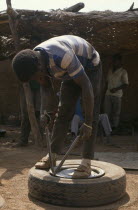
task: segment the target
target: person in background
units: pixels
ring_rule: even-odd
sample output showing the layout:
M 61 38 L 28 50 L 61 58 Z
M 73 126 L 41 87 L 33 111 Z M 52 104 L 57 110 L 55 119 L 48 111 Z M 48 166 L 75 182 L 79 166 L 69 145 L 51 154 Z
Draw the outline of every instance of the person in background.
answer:
M 20 88 L 20 100 L 21 118 L 21 133 L 19 142 L 16 144 L 12 146 L 15 147 L 24 147 L 28 145 L 28 139 L 30 134 L 31 128 L 30 121 L 29 119 L 27 107 L 25 95 L 24 90 L 22 85 Z M 34 106 L 36 118 L 38 123 L 39 123 L 40 117 L 40 100 L 41 102 L 40 93 L 40 85 L 35 81 L 30 81 L 29 83 L 32 94 Z
M 121 103 L 123 94 L 123 90 L 126 89 L 129 83 L 128 80 L 128 76 L 127 72 L 122 66 L 122 57 L 120 54 L 116 54 L 113 56 L 112 63 L 112 68 L 109 70 L 107 78 L 107 88 L 105 96 L 104 105 L 104 113 L 106 113 L 107 114 L 112 128 L 112 132 L 115 134 L 117 130 L 119 123 L 121 108 Z
M 28 139 L 30 134 L 31 128 L 30 122 L 29 119 L 27 107 L 25 95 L 24 89 L 22 85 L 20 87 L 20 101 L 21 119 L 21 133 L 19 142 L 12 146 L 15 147 L 24 147 L 28 145 Z M 36 117 L 38 124 L 40 120 L 40 106 L 41 102 L 40 93 L 40 86 L 38 82 L 33 80 L 32 79 L 29 83 L 33 99 L 35 112 Z M 32 49 L 37 43 L 38 45 L 41 41 L 41 38 L 37 36 L 31 36 L 29 45 Z

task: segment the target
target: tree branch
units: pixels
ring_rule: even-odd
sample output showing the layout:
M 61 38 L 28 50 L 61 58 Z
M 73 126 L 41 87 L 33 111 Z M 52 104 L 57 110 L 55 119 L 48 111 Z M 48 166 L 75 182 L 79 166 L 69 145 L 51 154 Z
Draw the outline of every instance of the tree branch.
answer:
M 138 11 L 138 8 L 133 9 L 134 5 L 134 1 L 131 6 L 127 11 Z

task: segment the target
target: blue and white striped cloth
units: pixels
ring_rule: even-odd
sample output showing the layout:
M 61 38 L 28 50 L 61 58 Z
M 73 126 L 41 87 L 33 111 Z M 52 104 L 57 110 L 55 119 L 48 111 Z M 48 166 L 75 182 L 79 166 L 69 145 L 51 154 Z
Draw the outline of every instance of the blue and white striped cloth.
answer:
M 98 53 L 94 48 L 92 45 L 82 38 L 81 38 L 77 36 L 69 35 L 65 35 L 63 36 L 55 37 L 48 40 L 40 44 L 33 49 L 43 51 L 47 58 L 48 58 L 49 66 L 49 71 L 50 75 L 55 77 L 55 78 L 64 80 L 79 77 L 83 72 L 88 60 L 91 60 L 93 66 L 94 66 L 98 65 L 100 61 L 100 57 Z

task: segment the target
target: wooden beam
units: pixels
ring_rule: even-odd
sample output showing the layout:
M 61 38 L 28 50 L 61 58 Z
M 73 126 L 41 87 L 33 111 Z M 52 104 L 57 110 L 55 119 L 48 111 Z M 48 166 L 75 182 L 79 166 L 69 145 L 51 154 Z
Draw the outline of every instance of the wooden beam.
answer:
M 85 4 L 83 3 L 78 3 L 68 8 L 64 9 L 63 10 L 63 11 L 70 12 L 77 12 L 83 8 L 84 8 Z

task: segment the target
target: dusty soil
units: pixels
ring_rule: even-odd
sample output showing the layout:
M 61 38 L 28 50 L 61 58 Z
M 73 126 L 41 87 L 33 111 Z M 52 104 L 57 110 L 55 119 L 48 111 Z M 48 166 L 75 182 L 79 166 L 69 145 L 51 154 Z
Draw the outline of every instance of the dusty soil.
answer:
M 5 128 L 7 132 L 5 137 L 0 137 L 0 194 L 5 200 L 5 204 L 1 209 L 10 210 L 40 210 L 44 209 L 49 210 L 53 210 L 82 209 L 80 208 L 72 208 L 55 206 L 37 201 L 33 199 L 28 196 L 28 185 L 27 187 L 28 175 L 29 169 L 42 157 L 45 155 L 46 149 L 39 149 L 34 146 L 31 141 L 32 138 L 30 138 L 30 142 L 28 146 L 23 148 L 13 148 L 12 145 L 19 140 L 20 133 L 20 129 L 17 127 L 0 126 L 1 129 Z M 119 209 L 124 210 L 138 210 L 138 171 L 126 171 L 127 181 L 127 191 L 126 196 L 119 201 L 109 205 L 99 207 L 87 208 L 85 209 L 104 210 L 115 210 Z M 133 136 L 113 136 L 112 139 L 113 146 L 107 146 L 100 142 L 96 143 L 96 151 L 123 152 L 136 152 L 137 148 L 136 141 L 138 137 L 137 135 Z M 80 152 L 80 148 L 78 148 L 73 151 L 71 156 L 69 158 L 77 159 L 81 157 L 79 156 Z

